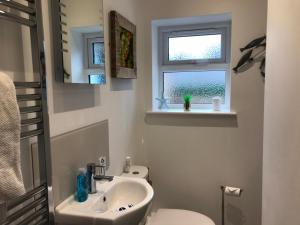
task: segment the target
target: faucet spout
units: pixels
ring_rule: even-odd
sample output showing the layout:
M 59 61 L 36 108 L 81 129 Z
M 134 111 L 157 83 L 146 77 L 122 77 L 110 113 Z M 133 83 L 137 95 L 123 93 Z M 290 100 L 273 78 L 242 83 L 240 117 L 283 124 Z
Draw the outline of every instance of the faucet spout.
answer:
M 95 175 L 94 178 L 94 180 L 99 180 L 97 181 L 102 180 L 108 180 L 109 182 L 113 180 L 114 178 L 114 176 L 110 176 L 100 175 Z

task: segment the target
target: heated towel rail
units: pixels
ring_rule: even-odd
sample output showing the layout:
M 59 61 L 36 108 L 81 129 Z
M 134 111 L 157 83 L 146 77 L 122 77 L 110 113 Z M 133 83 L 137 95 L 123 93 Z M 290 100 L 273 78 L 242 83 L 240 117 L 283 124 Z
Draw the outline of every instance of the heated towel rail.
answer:
M 21 91 L 22 95 L 17 93 L 17 98 L 20 108 L 20 112 L 22 116 L 21 125 L 22 130 L 21 135 L 21 141 L 25 141 L 34 138 L 37 144 L 38 160 L 38 164 L 39 184 L 22 196 L 7 202 L 0 202 L 0 225 L 35 225 L 54 224 L 52 202 L 50 198 L 52 189 L 50 169 L 50 145 L 46 90 L 45 63 L 43 44 L 43 31 L 41 9 L 41 0 L 24 0 L 20 1 L 8 0 L 0 0 L 0 19 L 5 20 L 25 26 L 29 27 L 32 50 L 32 62 L 34 71 L 38 73 L 39 81 L 29 81 L 31 82 L 17 81 L 14 82 L 16 89 Z M 29 113 L 31 117 L 26 117 Z

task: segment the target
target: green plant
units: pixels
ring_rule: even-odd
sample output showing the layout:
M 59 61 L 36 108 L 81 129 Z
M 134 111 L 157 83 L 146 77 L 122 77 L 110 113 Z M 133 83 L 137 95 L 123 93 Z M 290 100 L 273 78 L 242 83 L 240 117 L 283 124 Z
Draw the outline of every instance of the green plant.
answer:
M 189 104 L 191 102 L 192 96 L 190 95 L 184 95 L 183 97 L 184 103 Z

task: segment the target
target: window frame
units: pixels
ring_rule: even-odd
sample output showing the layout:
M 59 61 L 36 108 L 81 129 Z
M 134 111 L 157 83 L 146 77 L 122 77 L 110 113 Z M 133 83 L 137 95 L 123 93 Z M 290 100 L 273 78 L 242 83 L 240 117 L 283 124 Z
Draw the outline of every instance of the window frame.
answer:
M 221 28 L 219 29 L 208 29 L 188 30 L 178 31 L 164 32 L 163 35 L 163 63 L 164 65 L 185 64 L 192 64 L 211 63 L 225 63 L 226 61 L 226 48 L 222 47 L 226 45 L 226 38 L 224 38 L 226 34 L 226 30 L 225 28 Z M 217 35 L 218 34 L 222 35 L 221 36 L 221 58 L 217 59 L 201 59 L 179 60 L 175 60 L 171 61 L 169 58 L 169 39 L 171 38 L 182 37 L 203 36 L 213 35 Z
M 86 54 L 87 58 L 86 61 L 86 65 L 87 69 L 103 69 L 105 65 L 105 61 L 103 64 L 93 64 L 94 60 L 93 44 L 96 43 L 100 42 L 104 44 L 104 37 L 99 36 L 99 32 L 95 33 L 84 34 L 84 40 L 86 48 Z
M 99 43 L 99 42 L 104 44 L 104 38 L 98 37 L 94 37 L 96 38 L 89 38 L 87 39 L 88 45 L 88 68 L 94 69 L 95 68 L 100 68 L 104 66 L 104 63 L 100 64 L 96 64 L 92 63 L 94 62 L 94 57 L 93 44 L 95 43 Z
M 159 57 L 158 70 L 159 75 L 158 84 L 158 89 L 159 93 L 164 94 L 164 73 L 177 72 L 190 72 L 194 71 L 198 72 L 211 71 L 225 71 L 225 102 L 220 109 L 225 110 L 230 110 L 231 75 L 230 65 L 231 51 L 231 21 L 226 22 L 209 23 L 192 25 L 168 26 L 158 27 L 158 59 Z M 194 32 L 193 34 L 211 34 L 222 33 L 222 45 L 221 49 L 222 53 L 222 57 L 219 59 L 195 60 L 187 60 L 169 61 L 169 49 L 167 45 L 169 37 L 174 37 L 175 34 L 181 35 L 185 35 L 190 34 Z M 211 109 L 213 104 L 201 104 L 193 103 L 191 108 L 200 109 Z M 168 104 L 170 109 L 178 109 L 182 108 L 182 104 Z M 187 35 L 190 36 L 196 36 L 194 35 Z

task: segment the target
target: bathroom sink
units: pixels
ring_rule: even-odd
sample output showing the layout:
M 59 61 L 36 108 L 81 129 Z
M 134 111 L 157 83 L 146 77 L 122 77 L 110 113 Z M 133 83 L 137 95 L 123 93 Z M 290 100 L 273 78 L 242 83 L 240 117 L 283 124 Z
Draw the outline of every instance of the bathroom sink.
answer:
M 97 192 L 99 193 L 89 195 L 88 200 L 82 203 L 76 202 L 73 195 L 68 198 L 55 208 L 55 215 L 56 223 L 66 225 L 99 225 L 137 225 L 144 217 L 154 194 L 152 188 L 145 179 L 122 177 L 116 177 L 110 182 L 106 181 L 97 182 Z

